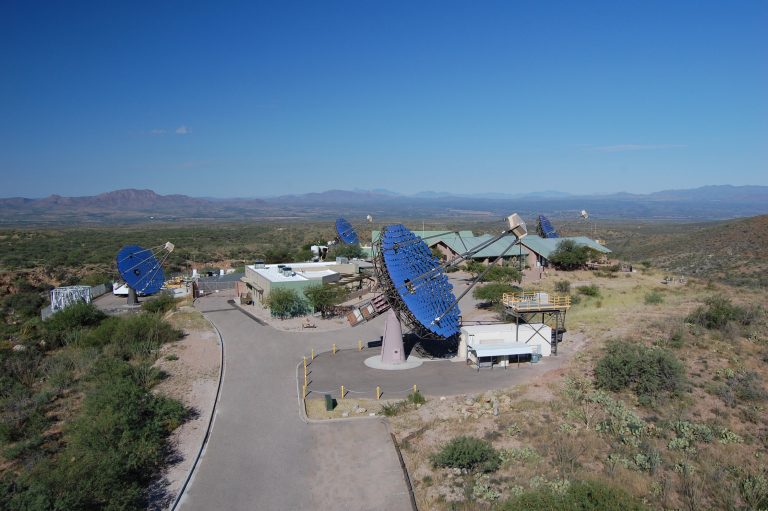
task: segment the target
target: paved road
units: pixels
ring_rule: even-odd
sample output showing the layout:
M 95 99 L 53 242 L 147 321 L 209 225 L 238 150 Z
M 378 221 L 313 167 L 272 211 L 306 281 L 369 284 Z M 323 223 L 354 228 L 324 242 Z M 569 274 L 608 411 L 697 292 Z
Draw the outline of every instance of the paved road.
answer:
M 368 420 L 328 424 L 305 424 L 299 417 L 296 392 L 296 363 L 313 347 L 327 349 L 334 341 L 340 347 L 354 347 L 358 339 L 377 338 L 382 327 L 380 319 L 357 328 L 331 332 L 293 333 L 279 331 L 259 324 L 227 302 L 227 297 L 213 296 L 197 300 L 197 306 L 219 329 L 225 344 L 225 370 L 221 395 L 209 443 L 180 506 L 183 511 L 224 509 L 231 510 L 409 510 L 410 506 L 405 483 L 395 451 L 383 422 Z

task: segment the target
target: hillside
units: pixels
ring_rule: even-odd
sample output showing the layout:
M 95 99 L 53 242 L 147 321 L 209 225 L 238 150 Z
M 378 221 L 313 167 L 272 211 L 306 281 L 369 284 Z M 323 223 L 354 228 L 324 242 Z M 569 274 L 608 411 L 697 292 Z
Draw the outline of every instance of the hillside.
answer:
M 653 265 L 675 273 L 717 279 L 735 285 L 750 285 L 764 288 L 768 283 L 768 260 L 765 255 L 768 248 L 768 214 L 750 218 L 714 224 L 702 224 L 690 226 L 680 233 L 661 233 L 654 237 L 649 237 L 642 243 L 635 243 L 623 253 L 635 261 L 650 261 Z
M 731 219 L 768 213 L 768 187 L 758 186 L 739 187 L 717 186 L 685 190 L 674 190 L 642 195 L 623 193 L 601 196 L 576 196 L 554 191 L 526 193 L 513 195 L 503 190 L 497 193 L 465 195 L 440 192 L 420 192 L 414 195 L 404 195 L 382 190 L 337 190 L 257 199 L 251 198 L 199 198 L 182 195 L 160 195 L 151 190 L 128 189 L 109 192 L 93 196 L 65 197 L 58 195 L 35 199 L 17 197 L 0 199 L 0 225 L 14 226 L 134 224 L 159 222 L 273 220 L 323 220 L 335 218 L 340 215 L 361 219 L 369 215 L 382 222 L 401 222 L 405 220 L 446 219 L 461 221 L 468 217 L 492 219 L 505 217 L 514 211 L 529 219 L 544 213 L 560 223 L 580 219 L 579 212 L 586 208 L 594 220 L 628 220 L 694 222 Z M 510 184 L 509 192 L 517 190 Z

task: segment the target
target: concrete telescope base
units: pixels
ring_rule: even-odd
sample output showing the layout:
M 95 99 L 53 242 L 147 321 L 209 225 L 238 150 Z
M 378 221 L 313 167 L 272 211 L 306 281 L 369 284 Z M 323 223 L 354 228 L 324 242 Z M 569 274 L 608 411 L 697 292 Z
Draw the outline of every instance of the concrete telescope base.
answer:
M 421 366 L 424 360 L 414 356 L 407 357 L 409 358 L 403 362 L 397 363 L 396 364 L 383 362 L 381 355 L 375 355 L 364 360 L 366 366 L 374 369 L 387 370 L 405 370 L 415 368 Z

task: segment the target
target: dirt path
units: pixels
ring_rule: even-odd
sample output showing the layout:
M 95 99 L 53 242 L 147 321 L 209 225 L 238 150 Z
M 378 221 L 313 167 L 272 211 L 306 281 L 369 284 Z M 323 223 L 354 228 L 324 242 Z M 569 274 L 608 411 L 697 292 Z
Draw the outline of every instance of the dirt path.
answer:
M 172 505 L 191 469 L 204 440 L 216 397 L 221 361 L 221 349 L 219 336 L 212 326 L 200 313 L 190 306 L 184 306 L 167 318 L 176 327 L 184 331 L 185 337 L 179 341 L 163 346 L 156 366 L 168 374 L 168 378 L 156 387 L 155 391 L 180 401 L 193 412 L 191 418 L 175 431 L 170 439 L 175 450 L 174 461 L 165 471 L 156 492 L 160 497 L 150 509 L 169 509 Z

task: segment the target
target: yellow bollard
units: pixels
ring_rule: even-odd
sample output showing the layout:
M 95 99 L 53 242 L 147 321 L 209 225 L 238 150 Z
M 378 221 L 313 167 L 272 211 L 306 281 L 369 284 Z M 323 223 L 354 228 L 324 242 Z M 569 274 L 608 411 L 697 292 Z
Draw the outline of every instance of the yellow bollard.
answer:
M 381 390 L 380 386 L 377 386 L 376 389 L 376 399 L 379 400 L 380 400 L 381 394 Z
M 362 351 L 363 347 L 363 343 L 362 340 L 359 340 L 358 343 L 358 351 Z
M 344 400 L 345 390 L 343 385 L 341 385 L 340 390 L 341 396 L 341 400 Z
M 303 387 L 303 390 L 302 399 L 306 399 L 307 391 L 307 387 L 306 382 Z
M 312 348 L 311 353 L 311 360 L 314 360 L 315 356 L 315 353 L 314 348 Z
M 306 370 L 305 369 L 304 376 L 304 385 L 307 386 L 308 384 L 308 374 Z
M 413 386 L 413 393 L 416 393 L 417 391 L 417 386 L 415 383 Z
M 335 342 L 332 346 L 332 352 L 335 356 L 335 354 L 337 350 L 337 349 Z
M 307 363 L 307 358 L 305 355 L 303 358 L 303 363 L 305 371 L 306 373 Z

